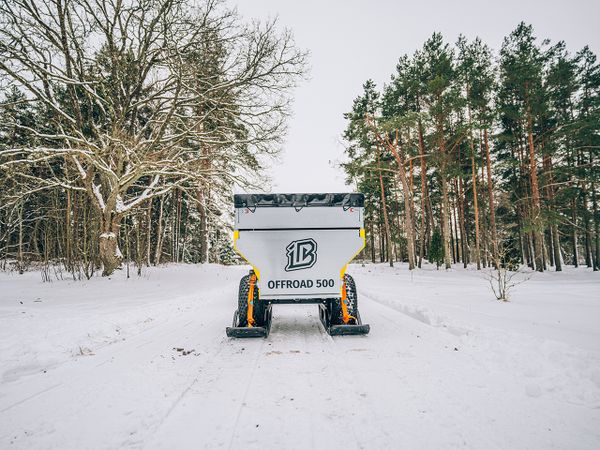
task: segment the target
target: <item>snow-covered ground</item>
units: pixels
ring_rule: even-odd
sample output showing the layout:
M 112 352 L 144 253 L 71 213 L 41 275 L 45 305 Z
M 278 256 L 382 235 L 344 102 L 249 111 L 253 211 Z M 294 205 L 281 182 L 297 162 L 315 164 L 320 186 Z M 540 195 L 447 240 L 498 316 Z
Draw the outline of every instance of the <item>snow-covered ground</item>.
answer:
M 21 275 L 0 273 L 0 448 L 102 449 L 107 448 L 408 448 L 523 448 L 600 449 L 600 275 L 583 269 L 537 275 L 516 288 L 511 303 L 495 302 L 486 280 L 475 270 L 438 271 L 430 267 L 410 273 L 404 265 L 393 269 L 382 265 L 350 266 L 358 284 L 361 315 L 372 326 L 369 336 L 330 337 L 321 329 L 316 306 L 275 306 L 270 338 L 253 340 L 231 340 L 224 335 L 235 308 L 238 279 L 248 270 L 243 267 L 195 266 L 178 265 L 148 270 L 142 278 L 125 279 L 122 272 L 109 279 L 97 278 L 84 282 L 62 281 L 42 283 L 38 272 Z

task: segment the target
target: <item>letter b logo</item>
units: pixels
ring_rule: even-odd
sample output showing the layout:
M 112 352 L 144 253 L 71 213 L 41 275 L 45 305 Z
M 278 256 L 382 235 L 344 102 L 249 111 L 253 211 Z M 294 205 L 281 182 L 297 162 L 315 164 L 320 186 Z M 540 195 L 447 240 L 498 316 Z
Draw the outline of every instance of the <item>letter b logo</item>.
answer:
M 286 248 L 287 259 L 288 259 L 285 271 L 291 271 L 310 268 L 316 263 L 317 257 L 316 250 L 317 252 L 317 244 L 313 239 L 309 238 L 291 242 Z

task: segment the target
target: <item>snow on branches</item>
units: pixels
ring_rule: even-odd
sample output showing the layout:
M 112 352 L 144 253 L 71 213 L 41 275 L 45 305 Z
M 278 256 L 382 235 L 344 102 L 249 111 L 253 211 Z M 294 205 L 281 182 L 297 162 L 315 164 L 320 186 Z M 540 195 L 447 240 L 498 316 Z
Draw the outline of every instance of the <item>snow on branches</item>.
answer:
M 275 153 L 283 133 L 288 110 L 290 90 L 305 70 L 305 54 L 296 48 L 289 32 L 278 33 L 275 22 L 246 24 L 220 1 L 207 0 L 198 4 L 183 0 L 144 1 L 80 0 L 41 3 L 34 0 L 0 0 L 0 82 L 17 89 L 37 116 L 34 124 L 17 121 L 5 108 L 0 111 L 11 127 L 27 135 L 26 141 L 9 143 L 0 147 L 0 170 L 8 172 L 22 187 L 20 194 L 25 196 L 42 187 L 58 187 L 84 191 L 102 219 L 102 232 L 116 232 L 124 215 L 154 197 L 164 195 L 177 188 L 187 190 L 207 189 L 216 178 L 242 184 L 249 183 L 260 168 L 260 155 Z

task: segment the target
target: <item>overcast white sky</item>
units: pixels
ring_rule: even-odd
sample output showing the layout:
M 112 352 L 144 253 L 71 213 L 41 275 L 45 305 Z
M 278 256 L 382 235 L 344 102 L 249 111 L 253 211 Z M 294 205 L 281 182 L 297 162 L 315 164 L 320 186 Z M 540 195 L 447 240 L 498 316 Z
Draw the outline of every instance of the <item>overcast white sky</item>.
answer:
M 395 70 L 396 61 L 402 54 L 415 52 L 434 31 L 441 31 L 448 42 L 454 42 L 461 32 L 469 38 L 480 37 L 495 50 L 499 49 L 504 36 L 508 34 L 523 20 L 533 25 L 538 38 L 549 38 L 553 41 L 564 40 L 571 51 L 575 51 L 588 44 L 596 54 L 600 54 L 600 0 L 496 0 L 492 2 L 481 0 L 396 1 L 390 0 L 360 1 L 356 0 L 237 0 L 238 11 L 246 18 L 266 18 L 278 16 L 280 24 L 292 30 L 299 47 L 310 51 L 310 78 L 295 91 L 294 115 L 291 119 L 281 164 L 272 168 L 273 192 L 341 192 L 353 189 L 344 184 L 344 173 L 336 166 L 343 158 L 344 149 L 341 136 L 346 125 L 342 114 L 350 110 L 353 99 L 361 93 L 363 81 L 371 78 L 381 87 Z

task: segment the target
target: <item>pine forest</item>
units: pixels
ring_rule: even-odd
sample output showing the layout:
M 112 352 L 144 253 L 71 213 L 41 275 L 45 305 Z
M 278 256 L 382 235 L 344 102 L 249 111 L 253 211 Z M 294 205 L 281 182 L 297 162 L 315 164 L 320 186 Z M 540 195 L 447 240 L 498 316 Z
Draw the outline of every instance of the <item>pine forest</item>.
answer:
M 421 266 L 424 259 L 448 269 L 453 263 L 472 264 L 479 269 L 500 264 L 509 268 L 525 264 L 538 271 L 551 270 L 561 271 L 563 265 L 584 265 L 598 271 L 600 263 L 599 167 L 600 147 L 600 68 L 595 54 L 586 46 L 575 54 L 568 53 L 565 43 L 537 39 L 531 26 L 522 23 L 505 38 L 498 54 L 479 39 L 470 41 L 461 36 L 454 45 L 446 42 L 441 34 L 435 33 L 411 56 L 400 57 L 390 81 L 379 90 L 373 81 L 367 80 L 346 116 L 347 161 L 343 166 L 348 180 L 368 196 L 366 217 L 367 241 L 365 259 L 384 262 L 406 261 L 411 269 Z

